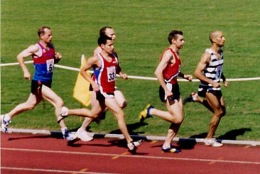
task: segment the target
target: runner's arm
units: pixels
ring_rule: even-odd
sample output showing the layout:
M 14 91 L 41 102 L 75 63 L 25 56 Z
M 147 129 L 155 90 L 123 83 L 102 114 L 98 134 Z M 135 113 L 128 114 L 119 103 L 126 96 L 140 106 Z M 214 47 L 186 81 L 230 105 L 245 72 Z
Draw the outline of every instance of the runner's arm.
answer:
M 31 75 L 25 63 L 24 64 L 24 60 L 28 57 L 31 56 L 36 53 L 39 49 L 37 45 L 32 45 L 30 46 L 24 50 L 20 52 L 17 56 L 17 59 L 23 71 L 24 75 L 23 75 L 26 80 L 30 80 L 31 79 Z

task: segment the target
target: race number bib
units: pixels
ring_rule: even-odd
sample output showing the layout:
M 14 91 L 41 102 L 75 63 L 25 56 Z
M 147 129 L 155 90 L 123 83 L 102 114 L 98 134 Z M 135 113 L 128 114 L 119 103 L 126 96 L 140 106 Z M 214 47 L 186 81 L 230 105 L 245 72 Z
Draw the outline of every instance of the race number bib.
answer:
M 54 67 L 54 59 L 50 59 L 46 61 L 47 68 L 47 72 L 51 73 L 52 71 L 53 73 Z
M 222 66 L 218 66 L 216 69 L 216 79 L 221 79 L 222 70 Z
M 116 77 L 116 70 L 114 66 L 112 67 L 107 67 L 107 74 L 108 82 L 110 82 L 115 81 Z

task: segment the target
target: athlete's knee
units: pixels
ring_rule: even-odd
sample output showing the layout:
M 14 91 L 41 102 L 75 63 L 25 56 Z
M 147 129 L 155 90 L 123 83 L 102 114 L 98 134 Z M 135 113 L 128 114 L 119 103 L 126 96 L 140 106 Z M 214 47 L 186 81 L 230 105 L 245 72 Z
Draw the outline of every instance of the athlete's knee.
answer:
M 182 124 L 183 120 L 183 116 L 179 115 L 172 115 L 170 120 L 168 120 L 172 123 L 177 124 L 179 125 Z
M 24 109 L 27 110 L 32 110 L 36 107 L 37 103 L 35 102 L 26 102 L 24 105 Z
M 57 100 L 56 104 L 59 108 L 60 107 L 64 106 L 64 103 L 62 99 L 61 98 Z
M 221 117 L 225 115 L 226 114 L 225 110 L 221 109 L 219 109 L 214 112 L 216 116 L 220 118 Z
M 222 117 L 226 115 L 226 111 L 224 110 L 222 110 L 220 114 L 220 117 Z
M 36 105 L 27 105 L 26 110 L 33 110 L 34 109 Z
M 177 118 L 174 123 L 179 125 L 182 124 L 183 120 L 183 118 Z
M 90 116 L 95 119 L 96 118 L 98 118 L 101 114 L 102 116 L 103 111 L 104 112 L 106 111 L 104 110 L 103 109 L 99 107 L 95 107 L 95 108 L 90 109 L 92 110 L 85 109 L 85 113 L 89 113 Z
M 97 118 L 102 114 L 100 113 L 91 113 L 92 118 L 96 119 Z

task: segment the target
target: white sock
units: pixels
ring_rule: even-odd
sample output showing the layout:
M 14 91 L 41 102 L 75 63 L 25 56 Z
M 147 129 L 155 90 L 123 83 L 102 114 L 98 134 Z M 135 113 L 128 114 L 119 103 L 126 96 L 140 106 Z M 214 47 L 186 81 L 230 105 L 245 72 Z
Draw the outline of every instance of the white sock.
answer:
M 7 114 L 4 115 L 4 120 L 6 121 L 10 121 L 11 119 L 9 115 Z
M 62 133 L 64 133 L 67 128 L 68 127 L 65 127 L 61 128 Z

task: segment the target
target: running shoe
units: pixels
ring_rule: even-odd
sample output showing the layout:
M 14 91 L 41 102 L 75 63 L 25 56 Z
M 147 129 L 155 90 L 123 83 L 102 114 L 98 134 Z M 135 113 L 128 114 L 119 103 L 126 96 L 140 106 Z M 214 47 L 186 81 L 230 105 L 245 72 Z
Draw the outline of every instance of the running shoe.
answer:
M 80 128 L 77 130 L 77 131 L 75 136 L 81 140 L 82 141 L 87 142 L 93 140 L 93 137 L 88 134 L 88 132 Z
M 153 106 L 149 104 L 148 104 L 143 111 L 140 112 L 139 115 L 140 122 L 144 121 L 146 118 L 149 118 L 153 116 L 150 114 L 150 109 L 154 108 L 154 106 Z
M 6 133 L 8 131 L 8 127 L 9 123 L 11 123 L 10 117 L 9 120 L 7 117 L 9 116 L 5 115 L 1 115 L 1 124 L 2 132 Z
M 68 141 L 72 141 L 76 139 L 76 136 L 71 133 L 67 128 L 63 128 L 65 129 L 61 129 L 63 130 L 61 131 L 64 139 Z
M 221 147 L 224 145 L 221 143 L 217 142 L 215 138 L 209 138 L 211 139 L 206 139 L 204 140 L 204 144 L 207 146 L 217 147 Z
M 185 98 L 183 102 L 184 104 L 190 102 L 194 102 L 198 101 L 198 93 L 192 92 L 189 97 Z
M 138 146 L 140 146 L 142 142 L 142 140 L 136 140 L 138 141 L 133 141 L 127 144 L 127 146 L 130 152 L 135 152 Z
M 171 147 L 164 149 L 162 146 L 162 151 L 166 153 L 180 153 L 181 151 L 182 150 L 177 148 Z

